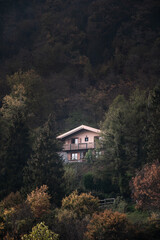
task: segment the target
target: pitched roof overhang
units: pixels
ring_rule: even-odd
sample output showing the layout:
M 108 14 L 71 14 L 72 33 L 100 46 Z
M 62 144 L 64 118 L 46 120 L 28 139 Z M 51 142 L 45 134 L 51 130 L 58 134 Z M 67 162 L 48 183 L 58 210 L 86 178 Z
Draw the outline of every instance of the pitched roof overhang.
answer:
M 84 125 L 82 125 L 69 131 L 65 133 L 58 136 L 57 135 L 57 139 L 62 139 L 67 137 L 79 131 L 83 130 L 87 130 L 93 132 L 98 133 L 102 132 L 98 129 L 94 128 Z

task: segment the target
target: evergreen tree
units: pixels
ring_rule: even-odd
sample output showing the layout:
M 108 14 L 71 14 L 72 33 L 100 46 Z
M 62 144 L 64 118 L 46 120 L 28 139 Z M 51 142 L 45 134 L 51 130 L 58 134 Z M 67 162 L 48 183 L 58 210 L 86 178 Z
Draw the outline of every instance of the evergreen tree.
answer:
M 63 169 L 63 165 L 62 160 L 58 153 L 60 149 L 59 145 L 56 139 L 56 129 L 54 117 L 50 115 L 48 120 L 40 131 L 35 142 L 34 152 L 33 153 L 26 166 L 24 170 L 24 183 L 27 190 L 28 187 L 28 191 L 30 191 L 45 184 L 46 185 L 47 185 L 51 194 L 53 200 L 55 204 L 58 204 L 61 199 L 63 195 L 62 186 Z
M 3 143 L 3 148 L 1 154 L 1 166 L 0 173 L 2 181 L 1 182 L 1 186 L 0 197 L 3 197 L 11 192 L 14 192 L 18 190 L 22 187 L 23 177 L 22 171 L 30 155 L 31 150 L 29 140 L 29 130 L 27 126 L 26 125 L 24 115 L 20 112 L 22 111 L 17 111 L 17 113 L 12 115 L 12 122 L 9 126 L 8 129 L 7 136 Z
M 106 171 L 106 175 L 109 175 L 108 171 L 112 173 L 111 176 L 113 184 L 117 184 L 119 186 L 119 190 L 123 195 L 126 191 L 127 189 L 128 176 L 127 171 L 129 163 L 128 162 L 127 155 L 125 147 L 126 143 L 125 133 L 126 109 L 128 109 L 128 104 L 124 97 L 122 96 L 118 96 L 114 101 L 106 115 L 106 119 L 102 125 L 103 139 L 104 155 L 102 156 L 103 164 L 105 167 Z
M 142 167 L 146 162 L 146 139 L 147 117 L 147 113 L 146 96 L 145 92 L 137 90 L 132 95 L 128 101 L 122 96 L 118 96 L 110 107 L 106 115 L 106 119 L 102 125 L 103 139 L 104 154 L 102 157 L 103 163 L 106 167 L 107 171 L 112 171 L 112 181 L 115 181 L 119 187 L 120 193 L 126 197 L 130 196 L 129 186 L 129 182 L 134 173 L 136 169 Z

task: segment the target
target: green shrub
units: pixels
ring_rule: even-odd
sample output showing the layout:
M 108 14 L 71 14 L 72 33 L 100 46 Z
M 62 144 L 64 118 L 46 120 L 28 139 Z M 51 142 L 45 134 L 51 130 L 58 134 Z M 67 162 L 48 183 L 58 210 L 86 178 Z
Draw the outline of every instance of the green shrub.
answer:
M 93 190 L 95 186 L 94 185 L 94 178 L 92 173 L 89 172 L 83 176 L 83 181 L 85 189 L 89 190 Z
M 93 150 L 91 150 L 89 149 L 85 156 L 85 160 L 86 159 L 88 163 L 92 163 L 94 159 L 94 157 Z
M 77 184 L 78 180 L 77 182 L 78 178 L 77 180 L 76 170 L 70 166 L 69 165 L 65 165 L 64 170 L 64 186 L 66 194 L 69 194 L 74 191 L 77 187 L 78 183 Z
M 121 197 L 118 196 L 115 200 L 114 205 L 113 203 L 113 208 L 111 208 L 115 211 L 117 211 L 121 213 L 125 213 L 127 209 L 127 205 L 128 205 L 126 201 Z
M 134 224 L 143 224 L 147 223 L 149 215 L 149 214 L 148 212 L 144 212 L 136 210 L 137 211 L 127 213 L 127 217 L 129 220 L 130 221 Z

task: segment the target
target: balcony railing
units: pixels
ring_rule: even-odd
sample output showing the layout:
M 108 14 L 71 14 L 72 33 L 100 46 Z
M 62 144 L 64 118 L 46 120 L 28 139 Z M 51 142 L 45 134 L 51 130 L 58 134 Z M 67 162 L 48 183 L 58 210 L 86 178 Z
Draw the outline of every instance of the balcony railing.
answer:
M 64 144 L 63 147 L 63 151 L 76 150 L 90 149 L 94 149 L 95 147 L 95 143 L 93 142 L 91 143 L 86 143 L 72 144 Z

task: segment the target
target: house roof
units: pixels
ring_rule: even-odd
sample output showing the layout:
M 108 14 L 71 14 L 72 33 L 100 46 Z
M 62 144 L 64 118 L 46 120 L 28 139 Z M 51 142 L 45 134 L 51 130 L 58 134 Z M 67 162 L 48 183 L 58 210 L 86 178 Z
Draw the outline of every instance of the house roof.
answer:
M 69 136 L 70 135 L 71 135 L 79 131 L 83 130 L 87 130 L 93 132 L 98 133 L 102 132 L 98 129 L 94 128 L 84 125 L 82 125 L 69 131 L 65 133 L 58 136 L 57 135 L 57 139 L 62 139 Z

